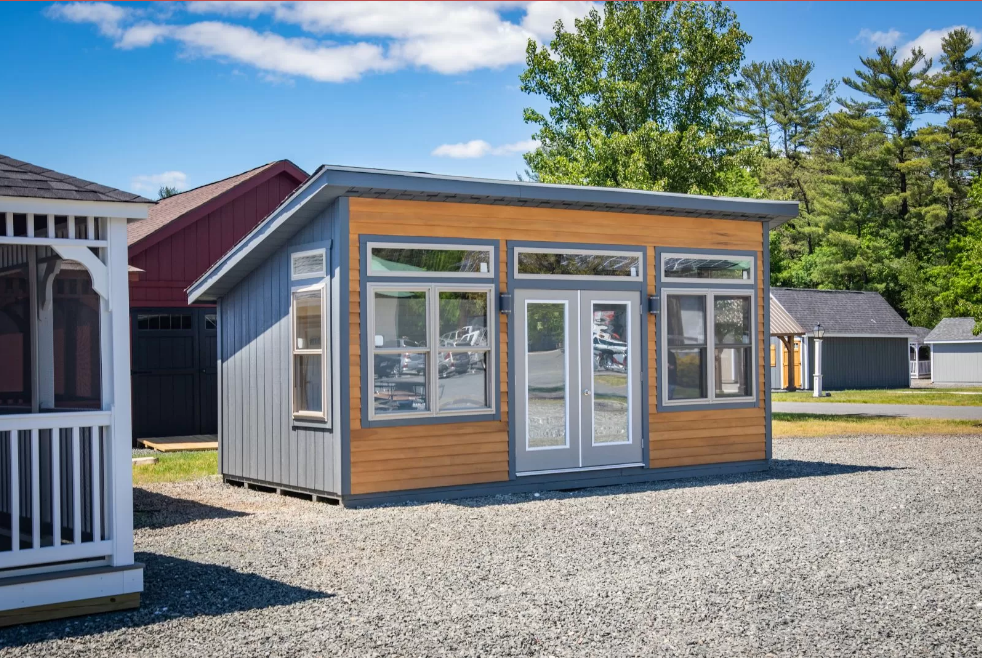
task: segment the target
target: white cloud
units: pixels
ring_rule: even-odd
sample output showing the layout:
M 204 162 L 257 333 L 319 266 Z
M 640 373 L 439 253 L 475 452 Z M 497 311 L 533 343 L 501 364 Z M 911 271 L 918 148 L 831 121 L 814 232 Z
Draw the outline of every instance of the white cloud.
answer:
M 185 46 L 188 54 L 251 65 L 268 75 L 299 76 L 326 82 L 351 81 L 366 73 L 392 71 L 408 67 L 422 68 L 445 74 L 457 74 L 483 68 L 495 68 L 524 62 L 527 40 L 547 41 L 552 35 L 553 25 L 558 18 L 570 27 L 574 19 L 587 13 L 595 2 L 362 2 L 234 2 L 210 1 L 183 5 L 186 14 L 223 17 L 224 21 L 206 20 L 181 24 L 141 20 L 148 15 L 107 3 L 55 5 L 49 9 L 48 16 L 76 23 L 93 23 L 121 49 L 146 47 L 163 40 L 173 40 Z M 266 16 L 276 23 L 297 27 L 307 36 L 285 37 L 272 30 L 261 32 L 240 23 Z M 518 22 L 506 19 L 504 11 L 525 11 Z
M 122 31 L 119 25 L 130 16 L 130 11 L 124 7 L 104 2 L 73 2 L 48 6 L 46 13 L 48 17 L 76 23 L 91 23 L 97 26 L 101 34 L 110 37 L 119 37 Z
M 187 176 L 184 172 L 178 171 L 168 171 L 157 174 L 145 175 L 139 175 L 132 178 L 130 187 L 134 192 L 143 193 L 157 193 L 160 187 L 164 186 L 173 187 L 179 190 L 186 189 Z
M 508 144 L 504 144 L 496 147 L 483 140 L 470 140 L 472 141 L 450 144 L 444 144 L 439 146 L 431 152 L 431 156 L 459 159 L 472 159 L 484 157 L 488 155 L 502 156 L 528 152 L 539 147 L 540 142 L 536 140 L 526 140 Z
M 963 25 L 957 25 L 935 30 L 928 29 L 916 38 L 904 44 L 898 48 L 898 57 L 909 57 L 911 52 L 916 48 L 921 48 L 927 58 L 933 59 L 937 65 L 937 59 L 942 53 L 942 39 L 950 32 L 956 29 L 963 28 L 968 29 L 977 45 L 982 39 L 982 35 L 978 29 Z
M 863 28 L 851 42 L 864 42 L 873 47 L 891 47 L 897 44 L 904 34 L 895 29 L 891 29 L 886 31 L 873 31 L 867 28 Z

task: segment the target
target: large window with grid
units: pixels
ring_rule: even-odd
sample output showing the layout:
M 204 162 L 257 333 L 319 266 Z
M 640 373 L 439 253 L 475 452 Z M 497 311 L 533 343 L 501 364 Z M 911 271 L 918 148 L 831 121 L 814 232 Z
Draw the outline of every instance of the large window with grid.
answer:
M 757 330 L 756 323 L 755 256 L 739 252 L 725 253 L 684 253 L 666 252 L 660 254 L 658 278 L 661 302 L 659 312 L 659 402 L 662 407 L 748 403 L 757 401 Z
M 494 326 L 491 320 L 493 286 L 430 284 L 404 286 L 381 283 L 369 285 L 368 311 L 370 341 L 367 357 L 373 391 L 368 418 L 377 420 L 416 417 L 486 414 L 494 412 L 493 379 Z

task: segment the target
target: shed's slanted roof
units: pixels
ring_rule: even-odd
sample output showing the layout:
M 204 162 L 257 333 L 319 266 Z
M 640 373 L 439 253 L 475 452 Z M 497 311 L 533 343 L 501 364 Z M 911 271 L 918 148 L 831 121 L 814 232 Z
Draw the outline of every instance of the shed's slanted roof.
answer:
M 188 296 L 191 301 L 215 300 L 223 295 L 257 265 L 272 254 L 313 217 L 321 213 L 336 199 L 343 196 L 539 207 L 662 215 L 708 217 L 767 222 L 774 227 L 798 215 L 798 202 L 714 197 L 635 190 L 470 178 L 422 173 L 324 165 L 249 234 L 190 287 Z
M 770 335 L 775 336 L 803 335 L 806 333 L 804 329 L 771 294 L 770 303 Z
M 0 196 L 37 198 L 82 201 L 142 203 L 153 203 L 150 200 L 138 195 L 88 181 L 47 169 L 5 156 L 0 154 Z
M 240 184 L 260 174 L 279 162 L 271 162 L 239 174 L 159 200 L 156 205 L 150 208 L 147 220 L 128 226 L 128 244 L 132 245 L 193 210 Z
M 960 317 L 956 318 L 944 318 L 924 340 L 925 343 L 939 342 L 964 341 L 978 342 L 982 343 L 982 335 L 973 335 L 973 329 L 975 325 L 975 318 L 967 317 Z
M 879 293 L 868 291 L 824 290 L 771 288 L 771 294 L 803 328 L 809 331 L 820 322 L 828 335 L 867 335 L 916 338 L 916 332 L 899 315 Z

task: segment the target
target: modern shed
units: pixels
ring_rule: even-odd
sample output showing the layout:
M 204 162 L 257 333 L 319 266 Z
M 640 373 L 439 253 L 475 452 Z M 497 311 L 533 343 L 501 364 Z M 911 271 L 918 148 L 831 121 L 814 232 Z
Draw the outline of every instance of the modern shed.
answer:
M 430 499 L 618 483 L 766 469 L 770 455 L 766 345 L 769 229 L 797 215 L 797 203 L 705 197 L 641 191 L 485 180 L 325 165 L 189 288 L 189 302 L 218 304 L 220 471 L 226 480 L 337 498 L 349 504 L 408 499 Z
M 804 388 L 813 388 L 815 365 L 815 341 L 811 330 L 820 323 L 825 330 L 822 354 L 822 370 L 823 388 L 827 390 L 865 388 L 904 388 L 910 385 L 909 355 L 908 351 L 909 341 L 916 339 L 916 333 L 878 292 L 865 291 L 771 288 L 771 295 L 806 332 L 802 339 L 800 366 Z
M 931 364 L 932 382 L 940 384 L 982 385 L 982 335 L 972 334 L 976 323 L 973 317 L 944 318 L 924 340 L 925 344 L 931 347 Z
M 162 199 L 150 209 L 148 219 L 128 225 L 129 263 L 141 273 L 130 284 L 133 371 L 132 378 L 134 439 L 217 433 L 216 328 L 215 310 L 212 304 L 188 305 L 185 289 L 264 218 L 304 181 L 308 175 L 288 160 L 281 160 Z

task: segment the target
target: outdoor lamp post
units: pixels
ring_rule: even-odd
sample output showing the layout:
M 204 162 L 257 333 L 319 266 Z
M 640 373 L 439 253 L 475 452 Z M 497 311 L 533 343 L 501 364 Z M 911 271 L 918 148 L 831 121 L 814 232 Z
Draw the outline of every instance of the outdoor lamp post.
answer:
M 813 328 L 813 337 L 815 341 L 815 368 L 813 376 L 814 385 L 813 386 L 813 397 L 821 397 L 822 393 L 822 341 L 824 336 L 825 330 L 820 323 Z

